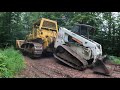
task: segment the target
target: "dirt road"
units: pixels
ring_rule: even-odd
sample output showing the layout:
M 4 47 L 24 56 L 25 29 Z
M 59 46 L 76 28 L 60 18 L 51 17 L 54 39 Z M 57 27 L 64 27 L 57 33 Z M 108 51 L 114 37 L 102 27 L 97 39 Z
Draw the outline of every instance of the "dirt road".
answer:
M 88 69 L 87 69 L 84 71 L 82 71 L 76 70 L 68 66 L 64 65 L 64 64 L 53 57 L 48 57 L 39 59 L 35 59 L 35 60 L 30 58 L 26 56 L 23 58 L 25 58 L 26 68 L 21 72 L 20 73 L 20 74 L 15 77 L 18 78 L 120 78 L 120 66 L 116 66 L 114 69 L 113 74 L 112 72 L 111 76 L 106 76 L 102 75 L 94 74 L 92 70 Z

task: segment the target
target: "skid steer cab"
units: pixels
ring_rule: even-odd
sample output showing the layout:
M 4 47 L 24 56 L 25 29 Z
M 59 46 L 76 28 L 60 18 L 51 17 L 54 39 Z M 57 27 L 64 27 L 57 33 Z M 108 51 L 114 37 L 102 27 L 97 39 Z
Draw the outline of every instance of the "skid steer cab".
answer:
M 93 37 L 95 33 L 95 28 L 89 25 L 83 24 L 75 24 L 71 29 L 72 32 L 76 34 L 84 37 L 88 39 L 93 39 L 95 37 Z

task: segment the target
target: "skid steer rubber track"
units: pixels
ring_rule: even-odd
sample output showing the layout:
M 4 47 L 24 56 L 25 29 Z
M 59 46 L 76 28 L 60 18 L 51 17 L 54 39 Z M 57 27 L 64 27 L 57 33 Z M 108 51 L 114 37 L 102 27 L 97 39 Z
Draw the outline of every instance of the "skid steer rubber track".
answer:
M 59 60 L 68 65 L 74 68 L 79 70 L 83 70 L 87 68 L 88 64 L 88 62 L 84 59 L 80 57 L 81 56 L 77 54 L 77 53 L 70 49 L 70 47 L 65 45 L 60 45 L 60 47 L 59 45 L 55 51 L 54 56 L 54 57 Z

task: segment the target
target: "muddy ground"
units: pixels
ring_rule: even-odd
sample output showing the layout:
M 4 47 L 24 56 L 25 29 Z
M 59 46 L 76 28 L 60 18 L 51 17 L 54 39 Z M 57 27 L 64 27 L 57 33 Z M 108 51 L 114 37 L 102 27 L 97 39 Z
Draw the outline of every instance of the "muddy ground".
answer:
M 40 59 L 32 59 L 26 56 L 24 56 L 25 61 L 26 65 L 26 68 L 19 73 L 16 77 L 17 78 L 120 78 L 120 66 L 114 66 L 114 65 L 112 66 L 113 70 L 113 73 L 112 71 L 111 76 L 106 76 L 93 73 L 94 72 L 90 69 L 87 69 L 83 71 L 76 70 L 64 64 L 53 57 L 44 57 Z

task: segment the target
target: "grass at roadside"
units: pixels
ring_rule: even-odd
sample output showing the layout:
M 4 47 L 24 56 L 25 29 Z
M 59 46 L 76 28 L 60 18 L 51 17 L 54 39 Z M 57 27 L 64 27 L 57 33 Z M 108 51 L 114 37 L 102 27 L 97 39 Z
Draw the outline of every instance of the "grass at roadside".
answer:
M 3 49 L 5 50 L 0 50 L 0 77 L 5 78 L 10 78 L 14 77 L 14 75 L 21 71 L 25 66 L 24 59 L 21 53 L 13 48 L 12 46 L 11 48 Z
M 115 64 L 120 64 L 120 57 L 113 56 L 109 56 L 109 58 L 111 61 L 112 62 Z

